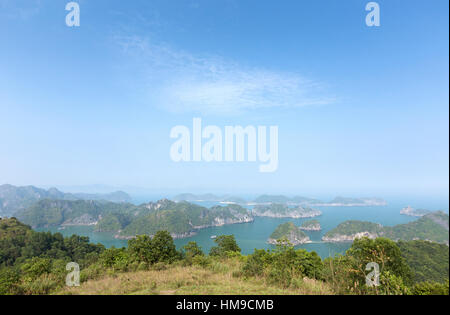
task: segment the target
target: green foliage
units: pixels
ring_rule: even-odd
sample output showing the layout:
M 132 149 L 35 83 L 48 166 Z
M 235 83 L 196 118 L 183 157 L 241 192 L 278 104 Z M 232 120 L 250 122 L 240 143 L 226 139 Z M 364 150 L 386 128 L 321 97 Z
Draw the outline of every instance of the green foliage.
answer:
M 173 241 L 173 239 L 169 232 L 165 231 L 158 231 L 153 238 L 151 242 L 151 263 L 155 263 L 162 262 L 170 263 L 181 257 L 177 251 L 176 247 Z
M 243 274 L 247 276 L 263 276 L 266 269 L 272 261 L 272 255 L 264 249 L 255 249 L 253 254 L 249 255 L 247 259 L 246 263 L 243 267 Z
M 307 235 L 291 222 L 287 222 L 278 226 L 275 230 L 270 236 L 271 239 L 277 240 L 285 238 L 289 238 L 292 234 L 293 235 L 298 238 L 303 238 L 307 237 Z
M 449 279 L 449 249 L 447 245 L 418 240 L 408 242 L 400 241 L 398 244 L 403 256 L 413 272 L 415 282 L 419 282 L 430 281 L 444 283 Z
M 133 219 L 127 226 L 123 228 L 121 235 L 126 236 L 131 236 L 143 234 L 152 235 L 159 231 L 164 230 L 177 235 L 184 236 L 189 235 L 194 229 L 214 225 L 217 219 L 225 221 L 236 220 L 248 215 L 247 210 L 238 205 L 229 205 L 225 207 L 220 206 L 216 206 L 209 209 L 201 206 L 185 202 L 181 202 L 177 203 L 167 200 L 156 210 L 149 211 L 144 211 Z
M 27 279 L 34 280 L 44 274 L 47 274 L 51 272 L 52 266 L 52 261 L 48 258 L 44 258 L 34 257 L 31 259 L 26 261 L 21 267 L 22 272 L 23 274 Z
M 340 224 L 335 228 L 325 234 L 325 237 L 347 236 L 356 234 L 362 232 L 368 232 L 376 235 L 380 237 L 385 237 L 396 241 L 401 240 L 409 241 L 414 240 L 426 240 L 448 244 L 449 240 L 449 216 L 446 214 L 440 211 L 431 213 L 420 218 L 416 221 L 410 222 L 406 224 L 401 224 L 390 227 L 383 227 L 376 223 L 360 221 L 346 221 Z
M 214 242 L 218 245 L 213 247 L 210 250 L 210 255 L 212 256 L 216 256 L 225 257 L 227 254 L 227 252 L 236 252 L 240 253 L 242 251 L 241 250 L 236 241 L 234 235 L 220 235 L 214 239 Z
M 305 277 L 313 279 L 322 279 L 323 265 L 321 258 L 314 252 L 308 252 L 303 249 L 296 250 L 291 246 L 280 243 L 275 251 L 268 251 L 255 249 L 254 253 L 248 257 L 242 269 L 242 274 L 248 277 L 253 276 L 263 277 L 267 278 L 269 282 L 277 284 L 283 287 L 289 287 L 295 278 L 301 279 Z
M 188 244 L 183 247 L 183 253 L 185 261 L 187 265 L 192 265 L 195 257 L 199 256 L 203 257 L 204 255 L 203 251 L 202 250 L 195 241 L 190 241 Z
M 152 238 L 147 235 L 140 235 L 128 242 L 128 249 L 133 259 L 139 262 L 144 262 L 148 264 L 154 264 L 160 262 L 170 263 L 181 257 L 177 251 L 171 235 L 166 231 L 158 231 L 153 238 Z
M 411 294 L 416 295 L 449 295 L 449 280 L 447 279 L 445 283 L 431 282 L 423 282 L 415 284 L 411 291 Z
M 404 240 L 408 241 L 417 239 L 424 240 L 428 240 L 436 242 L 449 244 L 449 216 L 442 212 L 434 212 L 420 218 L 416 221 L 410 222 L 411 223 L 397 225 L 393 227 L 385 227 L 384 230 L 383 236 L 396 240 Z
M 316 253 L 294 248 L 282 242 L 272 251 L 254 249 L 254 253 L 243 257 L 233 235 L 221 235 L 215 239 L 216 246 L 211 249 L 210 255 L 206 256 L 196 242 L 189 242 L 183 249 L 183 255 L 177 251 L 170 233 L 166 231 L 158 231 L 153 237 L 141 235 L 129 241 L 128 248 L 114 248 L 106 249 L 102 246 L 89 243 L 89 238 L 74 235 L 65 238 L 59 233 L 34 232 L 15 218 L 0 220 L 0 294 L 49 294 L 62 287 L 67 273 L 65 267 L 67 263 L 73 261 L 79 263 L 81 268 L 81 281 L 98 278 L 105 274 L 116 276 L 118 272 L 124 272 L 140 270 L 156 270 L 161 271 L 171 268 L 171 264 L 200 266 L 216 273 L 230 273 L 234 277 L 257 277 L 268 283 L 284 288 L 300 288 L 311 283 L 308 279 L 314 279 L 315 283 L 323 281 L 338 294 L 414 294 L 419 295 L 448 294 L 448 247 L 444 245 L 420 241 L 396 243 L 386 238 L 356 240 L 346 254 L 322 261 Z M 380 286 L 370 288 L 365 285 L 366 265 L 370 262 L 377 262 L 380 267 Z
M 349 220 L 344 222 L 340 224 L 335 228 L 325 234 L 325 237 L 333 237 L 341 235 L 353 235 L 362 232 L 376 233 L 377 234 L 382 232 L 383 228 L 381 225 L 374 223 L 370 222 L 353 220 Z
M 355 240 L 350 249 L 346 252 L 345 256 L 339 256 L 333 259 L 329 259 L 325 261 L 326 268 L 325 277 L 328 282 L 332 283 L 336 291 L 341 294 L 350 293 L 358 294 L 381 293 L 366 286 L 366 268 L 367 264 L 373 262 L 379 265 L 381 275 L 384 275 L 384 282 L 381 290 L 386 294 L 395 289 L 401 290 L 412 283 L 412 274 L 410 268 L 406 263 L 397 244 L 391 240 L 384 238 L 378 238 L 374 240 L 365 238 Z
M 130 262 L 130 256 L 129 252 L 124 248 L 120 248 L 120 249 L 112 247 L 112 248 L 106 250 L 102 252 L 99 258 L 100 264 L 106 268 L 111 268 L 123 271 L 127 270 L 128 266 Z
M 151 241 L 151 237 L 147 235 L 138 235 L 137 237 L 128 241 L 128 249 L 132 258 L 137 261 L 140 262 L 151 263 L 152 258 L 151 247 L 152 249 Z
M 16 294 L 20 293 L 19 285 L 18 284 L 20 280 L 20 273 L 12 268 L 2 268 L 4 269 L 0 269 L 0 295 L 3 295 Z

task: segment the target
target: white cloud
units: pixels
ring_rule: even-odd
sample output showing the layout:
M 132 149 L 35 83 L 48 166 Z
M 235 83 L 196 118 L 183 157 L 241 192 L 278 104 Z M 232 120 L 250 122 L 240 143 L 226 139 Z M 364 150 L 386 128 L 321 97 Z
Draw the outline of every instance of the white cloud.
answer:
M 164 44 L 155 44 L 150 39 L 137 37 L 120 37 L 116 38 L 125 53 L 137 60 L 148 81 L 149 97 L 167 110 L 179 112 L 188 112 L 230 114 L 265 108 L 290 108 L 311 105 L 322 105 L 334 102 L 334 98 L 322 96 L 323 90 L 321 84 L 306 79 L 295 73 L 274 72 L 262 69 L 247 68 L 236 63 L 212 56 L 202 57 L 185 52 L 176 50 Z

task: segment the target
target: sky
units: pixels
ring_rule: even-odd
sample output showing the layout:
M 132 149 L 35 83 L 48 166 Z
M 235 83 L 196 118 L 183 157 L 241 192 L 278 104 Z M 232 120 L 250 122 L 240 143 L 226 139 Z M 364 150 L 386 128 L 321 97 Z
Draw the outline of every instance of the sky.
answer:
M 365 22 L 367 0 L 282 0 L 152 0 L 80 0 L 80 27 L 67 27 L 65 0 L 0 0 L 0 184 L 49 186 L 88 185 L 132 186 L 157 191 L 244 193 L 280 193 L 316 196 L 323 194 L 361 196 L 416 195 L 449 197 L 449 5 L 447 0 L 423 1 L 377 1 L 380 7 L 380 27 L 368 27 Z M 181 125 L 193 130 L 193 118 L 201 118 L 203 126 L 212 125 L 224 130 L 225 126 L 278 126 L 278 169 L 270 173 L 259 173 L 259 162 L 173 162 L 169 151 L 175 140 L 169 137 L 172 127 Z

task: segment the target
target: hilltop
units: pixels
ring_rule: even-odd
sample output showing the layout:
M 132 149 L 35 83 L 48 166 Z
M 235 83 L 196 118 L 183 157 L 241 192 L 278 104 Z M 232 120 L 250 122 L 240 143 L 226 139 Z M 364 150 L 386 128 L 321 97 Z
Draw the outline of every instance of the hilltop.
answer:
M 287 222 L 278 226 L 268 239 L 268 243 L 276 245 L 280 242 L 287 241 L 294 246 L 307 243 L 311 242 L 307 235 L 291 222 Z

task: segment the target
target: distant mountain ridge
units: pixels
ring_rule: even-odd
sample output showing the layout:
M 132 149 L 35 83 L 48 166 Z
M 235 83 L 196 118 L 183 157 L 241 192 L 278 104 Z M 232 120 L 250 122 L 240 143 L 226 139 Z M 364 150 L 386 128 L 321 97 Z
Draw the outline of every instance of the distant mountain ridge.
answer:
M 388 205 L 386 201 L 380 198 L 357 198 L 337 197 L 330 201 L 326 202 L 313 198 L 298 196 L 290 197 L 283 195 L 261 195 L 252 200 L 247 200 L 241 197 L 233 196 L 231 195 L 219 196 L 212 194 L 201 194 L 199 195 L 188 193 L 176 195 L 173 199 L 175 201 L 186 201 L 190 202 L 195 201 L 204 201 L 228 203 L 235 203 L 245 205 L 258 205 L 281 204 L 294 205 L 317 206 L 383 206 Z
M 64 193 L 55 188 L 51 188 L 47 190 L 33 186 L 15 186 L 6 184 L 4 185 L 0 185 L 0 216 L 12 216 L 17 212 L 31 206 L 31 205 L 40 200 L 48 199 L 57 200 L 95 200 L 100 201 L 100 200 L 112 202 L 127 202 L 131 201 L 131 197 L 126 193 L 122 191 L 118 191 L 106 194 L 96 194 L 74 193 Z

